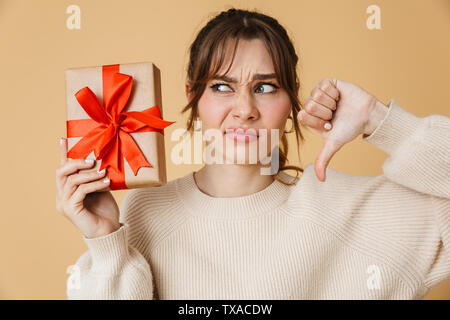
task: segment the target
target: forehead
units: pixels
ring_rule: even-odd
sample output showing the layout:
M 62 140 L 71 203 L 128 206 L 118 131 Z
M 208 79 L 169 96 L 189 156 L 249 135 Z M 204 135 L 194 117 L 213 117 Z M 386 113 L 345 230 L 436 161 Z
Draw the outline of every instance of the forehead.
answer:
M 224 60 L 217 73 L 219 75 L 224 75 L 230 66 L 231 61 L 232 65 L 227 74 L 233 76 L 240 78 L 249 76 L 253 74 L 267 74 L 274 73 L 274 68 L 271 56 L 263 41 L 259 39 L 253 39 L 249 40 L 241 39 L 237 40 L 233 39 L 233 41 L 227 41 L 224 50 Z M 235 54 L 233 62 L 233 51 L 236 44 L 238 40 Z

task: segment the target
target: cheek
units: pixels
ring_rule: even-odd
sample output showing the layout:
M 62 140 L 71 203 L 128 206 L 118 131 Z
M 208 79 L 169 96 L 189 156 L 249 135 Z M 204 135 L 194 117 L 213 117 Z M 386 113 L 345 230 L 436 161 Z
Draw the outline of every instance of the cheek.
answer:
M 226 109 L 223 105 L 223 100 L 222 102 L 215 99 L 209 95 L 205 92 L 200 99 L 198 103 L 198 109 L 199 115 L 202 120 L 204 128 L 218 128 L 226 115 Z
M 291 105 L 290 101 L 288 97 L 280 99 L 264 109 L 264 116 L 265 122 L 267 127 L 271 128 L 275 128 L 284 129 L 287 117 L 288 117 L 291 111 Z

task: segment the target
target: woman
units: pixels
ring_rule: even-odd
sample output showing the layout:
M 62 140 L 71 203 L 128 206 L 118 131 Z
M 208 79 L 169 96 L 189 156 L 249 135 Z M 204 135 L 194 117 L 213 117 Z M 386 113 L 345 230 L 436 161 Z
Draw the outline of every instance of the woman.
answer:
M 287 143 L 285 134 L 280 135 L 279 168 L 275 174 L 261 174 L 262 162 L 238 164 L 211 163 L 163 186 L 130 190 L 119 210 L 110 192 L 103 192 L 105 173 L 77 173 L 78 169 L 89 168 L 94 164 L 67 158 L 67 142 L 62 140 L 62 165 L 57 171 L 57 208 L 79 228 L 89 249 L 76 262 L 79 285 L 67 288 L 68 299 L 408 299 L 419 299 L 450 275 L 450 253 L 449 118 L 437 115 L 419 118 L 405 111 L 391 99 L 388 107 L 357 85 L 334 79 L 325 79 L 318 84 L 302 109 L 298 97 L 299 84 L 296 71 L 297 56 L 285 29 L 274 19 L 256 12 L 231 9 L 213 18 L 200 32 L 191 47 L 186 88 L 189 103 L 182 112 L 190 111 L 188 129 L 192 132 L 195 119 L 200 119 L 203 131 L 217 128 L 227 140 L 237 140 L 236 154 L 248 153 L 252 144 L 262 141 L 262 135 L 256 138 L 246 134 L 246 130 L 283 132 L 288 118 L 299 120 L 292 122 L 298 141 L 303 140 L 298 123 L 312 127 L 323 136 L 324 146 L 314 165 L 308 164 L 305 169 L 286 165 Z M 361 135 L 368 142 L 390 154 L 383 167 L 384 174 L 376 177 L 350 175 L 326 168 L 332 156 L 345 144 Z M 230 159 L 228 143 L 226 149 L 216 149 L 221 158 Z M 297 170 L 297 178 L 285 173 L 285 169 Z

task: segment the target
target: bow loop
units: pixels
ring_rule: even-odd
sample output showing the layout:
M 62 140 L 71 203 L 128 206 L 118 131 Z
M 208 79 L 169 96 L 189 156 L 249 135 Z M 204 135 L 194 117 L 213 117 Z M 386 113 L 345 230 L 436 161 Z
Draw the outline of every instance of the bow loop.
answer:
M 113 86 L 111 94 L 107 96 L 107 100 L 105 102 L 104 100 L 106 112 L 111 115 L 113 120 L 118 123 L 119 118 L 129 99 L 131 93 L 132 85 L 132 77 L 128 75 L 117 73 L 115 73 L 112 78 L 113 78 L 112 85 Z
M 98 98 L 91 90 L 89 87 L 84 87 L 78 91 L 75 95 L 77 100 L 82 107 L 90 117 L 92 119 L 98 123 L 109 124 L 111 120 L 110 116 L 106 113 L 104 108 Z

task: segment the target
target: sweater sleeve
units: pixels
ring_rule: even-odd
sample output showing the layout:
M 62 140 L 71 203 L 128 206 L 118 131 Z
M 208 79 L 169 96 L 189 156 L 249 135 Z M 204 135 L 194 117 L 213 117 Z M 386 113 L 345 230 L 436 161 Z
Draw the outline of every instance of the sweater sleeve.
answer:
M 426 196 L 430 204 L 430 210 L 435 222 L 435 229 L 439 232 L 440 244 L 435 250 L 435 261 L 424 277 L 424 283 L 428 288 L 432 288 L 450 276 L 450 118 L 439 115 L 432 115 L 422 118 L 417 117 L 400 107 L 392 98 L 387 115 L 370 136 L 363 136 L 363 140 L 368 142 L 384 151 L 389 155 L 383 165 L 383 172 L 385 177 L 393 182 L 418 192 Z
M 130 228 L 129 224 L 125 220 L 117 231 L 102 237 L 88 239 L 83 237 L 88 249 L 77 261 L 71 270 L 71 275 L 68 279 L 66 293 L 69 300 L 88 299 L 102 300 L 104 299 L 113 300 L 117 299 L 132 300 L 136 300 L 153 299 L 153 292 L 152 275 L 149 264 L 142 254 L 129 242 L 130 237 L 128 235 Z M 129 208 L 128 203 L 129 195 L 135 190 L 131 190 L 125 197 L 122 203 L 121 210 L 121 217 L 126 216 Z
M 422 193 L 430 195 L 450 199 L 450 118 L 439 115 L 432 115 L 422 118 L 417 117 L 400 107 L 395 101 L 391 98 L 387 115 L 370 136 L 362 136 L 364 140 L 386 152 L 389 156 L 383 165 L 383 171 L 386 177 L 392 181 Z

